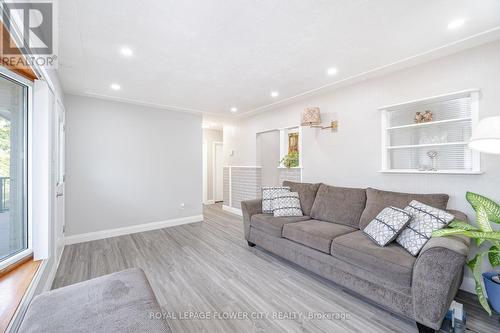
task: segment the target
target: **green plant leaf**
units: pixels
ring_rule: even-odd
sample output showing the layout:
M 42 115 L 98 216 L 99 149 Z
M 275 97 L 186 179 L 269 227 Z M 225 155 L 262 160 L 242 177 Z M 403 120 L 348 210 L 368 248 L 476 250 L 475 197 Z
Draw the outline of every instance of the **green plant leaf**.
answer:
M 481 255 L 478 254 L 471 260 L 466 264 L 471 270 L 473 274 L 475 282 L 475 290 L 478 297 L 479 302 L 488 313 L 491 317 L 491 310 L 487 300 L 484 293 L 481 281 L 482 278 L 481 273 Z
M 436 230 L 432 232 L 432 237 L 439 237 L 453 235 L 463 235 L 475 239 L 488 240 L 493 241 L 496 245 L 496 241 L 500 240 L 500 231 L 487 232 L 475 231 L 471 231 L 462 229 L 450 228 L 446 228 L 444 229 Z
M 483 206 L 487 212 L 488 218 L 492 222 L 500 224 L 500 205 L 493 201 L 485 197 L 475 193 L 467 192 L 466 195 L 466 199 L 477 212 L 479 206 Z
M 487 212 L 485 207 L 481 204 L 479 204 L 476 209 L 476 221 L 481 231 L 485 232 L 489 232 L 493 231 L 493 230 L 489 221 L 488 213 Z M 484 239 L 478 238 L 477 237 L 476 242 L 476 243 L 478 247 L 484 242 Z
M 447 226 L 450 228 L 454 228 L 466 230 L 472 230 L 477 231 L 478 229 L 474 226 L 464 221 L 454 220 Z
M 500 240 L 500 231 L 489 232 L 471 231 L 464 231 L 462 234 L 468 237 L 477 239 L 478 238 L 485 240 L 491 240 L 495 241 Z
M 454 228 L 446 228 L 442 229 L 436 230 L 432 232 L 432 237 L 439 237 L 451 235 L 465 235 L 463 234 L 469 230 Z
M 494 245 L 490 247 L 488 254 L 488 258 L 491 265 L 494 269 L 496 266 L 500 266 L 500 247 Z
M 477 215 L 476 217 L 476 221 L 481 231 L 485 232 L 489 232 L 493 231 L 493 229 L 489 221 L 489 218 L 488 213 L 484 205 L 481 204 L 477 207 L 476 211 Z

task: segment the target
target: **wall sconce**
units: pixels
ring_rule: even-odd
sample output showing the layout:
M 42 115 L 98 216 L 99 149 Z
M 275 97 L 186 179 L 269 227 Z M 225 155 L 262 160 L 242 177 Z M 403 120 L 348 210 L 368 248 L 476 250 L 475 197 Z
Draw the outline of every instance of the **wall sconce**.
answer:
M 309 107 L 305 108 L 302 114 L 302 118 L 301 125 L 304 126 L 308 126 L 312 128 L 329 129 L 333 132 L 336 132 L 338 129 L 338 120 L 331 121 L 328 126 L 324 126 L 321 124 L 320 107 Z

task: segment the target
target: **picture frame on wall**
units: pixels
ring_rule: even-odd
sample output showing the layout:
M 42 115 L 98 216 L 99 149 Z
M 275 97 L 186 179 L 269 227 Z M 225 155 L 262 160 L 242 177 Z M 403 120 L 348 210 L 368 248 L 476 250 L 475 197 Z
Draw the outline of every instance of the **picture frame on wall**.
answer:
M 288 136 L 288 154 L 293 153 L 298 153 L 299 151 L 299 144 L 298 146 L 299 140 L 299 133 L 295 132 L 296 133 L 289 133 Z

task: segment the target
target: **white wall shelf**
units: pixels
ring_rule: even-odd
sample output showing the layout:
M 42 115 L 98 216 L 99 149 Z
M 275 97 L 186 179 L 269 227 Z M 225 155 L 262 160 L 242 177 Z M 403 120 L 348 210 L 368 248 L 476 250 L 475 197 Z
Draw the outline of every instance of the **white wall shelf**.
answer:
M 406 174 L 446 174 L 467 175 L 479 175 L 484 173 L 480 171 L 471 171 L 449 170 L 441 170 L 433 171 L 427 170 L 423 171 L 414 169 L 395 169 L 391 170 L 382 170 L 379 172 L 384 173 Z
M 437 143 L 425 144 L 409 145 L 389 146 L 388 145 L 387 149 L 399 149 L 416 148 L 435 147 L 449 146 L 460 145 L 466 145 L 469 143 L 464 141 L 465 142 L 453 142 Z
M 461 117 L 463 118 L 450 119 L 446 120 L 436 121 L 406 125 L 396 126 L 392 127 L 388 127 L 387 130 L 392 130 L 408 128 L 414 128 L 432 126 L 442 125 L 444 124 L 458 122 L 470 121 L 473 119 L 470 117 Z
M 381 108 L 382 126 L 382 172 L 386 173 L 455 174 L 481 174 L 479 153 L 471 150 L 468 146 L 473 127 L 478 121 L 478 112 L 479 90 L 475 89 L 466 90 L 393 105 Z M 415 112 L 423 112 L 428 110 L 432 112 L 433 120 L 429 122 L 415 123 Z

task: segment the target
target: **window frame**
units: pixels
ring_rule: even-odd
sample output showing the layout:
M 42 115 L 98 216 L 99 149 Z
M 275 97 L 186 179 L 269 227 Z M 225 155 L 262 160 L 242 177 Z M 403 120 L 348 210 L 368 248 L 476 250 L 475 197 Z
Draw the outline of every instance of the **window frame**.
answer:
M 24 223 L 27 227 L 27 248 L 20 251 L 0 261 L 0 271 L 2 271 L 21 260 L 33 254 L 32 237 L 32 226 L 30 213 L 30 208 L 31 202 L 30 198 L 31 178 L 28 171 L 29 163 L 28 163 L 31 159 L 31 137 L 30 132 L 32 123 L 33 95 L 33 82 L 26 78 L 4 67 L 0 66 L 0 77 L 13 81 L 25 87 L 27 96 L 24 100 L 24 110 L 25 114 L 24 125 L 24 143 L 23 176 L 23 181 L 24 187 L 23 196 L 24 206 L 23 204 L 24 213 L 23 215 Z

